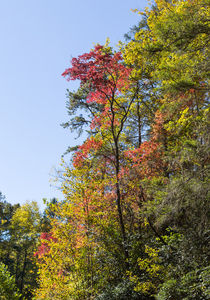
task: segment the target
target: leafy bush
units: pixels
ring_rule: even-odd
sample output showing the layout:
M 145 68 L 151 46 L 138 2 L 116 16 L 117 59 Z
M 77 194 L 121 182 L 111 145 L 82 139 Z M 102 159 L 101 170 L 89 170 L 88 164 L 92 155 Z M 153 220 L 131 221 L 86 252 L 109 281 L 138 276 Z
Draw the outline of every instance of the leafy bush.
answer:
M 15 281 L 14 277 L 10 275 L 10 274 L 6 266 L 2 263 L 0 263 L 0 299 L 3 300 L 16 300 L 20 299 L 21 295 L 18 292 L 16 288 Z
M 209 299 L 210 295 L 210 267 L 205 267 L 207 268 L 200 269 L 190 272 L 185 275 L 179 280 L 175 279 L 171 279 L 165 282 L 162 286 L 157 296 L 157 300 L 171 300 L 175 299 L 190 300 L 195 300 L 200 299 L 205 300 Z
M 110 286 L 102 293 L 98 296 L 97 296 L 96 300 L 128 300 L 126 299 L 132 300 L 136 300 L 140 299 L 144 300 L 155 299 L 148 296 L 146 296 L 146 297 L 139 292 L 134 291 L 134 287 L 132 283 L 128 280 L 124 280 L 117 285 L 115 286 Z

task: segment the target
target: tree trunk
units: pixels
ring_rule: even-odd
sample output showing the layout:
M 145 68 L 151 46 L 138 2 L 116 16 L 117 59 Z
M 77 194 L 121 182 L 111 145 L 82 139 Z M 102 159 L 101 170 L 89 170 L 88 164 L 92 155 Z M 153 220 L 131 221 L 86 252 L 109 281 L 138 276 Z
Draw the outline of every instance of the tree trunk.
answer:
M 25 271 L 27 262 L 26 263 L 27 257 L 27 250 L 25 249 L 24 259 L 22 272 L 21 275 L 20 291 L 22 294 L 24 282 Z

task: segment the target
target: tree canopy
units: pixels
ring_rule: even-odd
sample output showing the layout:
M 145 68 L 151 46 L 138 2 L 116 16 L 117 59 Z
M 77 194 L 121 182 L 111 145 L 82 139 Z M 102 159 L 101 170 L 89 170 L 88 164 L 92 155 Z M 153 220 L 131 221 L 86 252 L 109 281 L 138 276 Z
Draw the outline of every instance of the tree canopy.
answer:
M 33 292 L 35 299 L 98 300 L 156 299 L 160 300 L 177 299 L 209 299 L 210 292 L 209 271 L 209 125 L 209 0 L 156 0 L 143 11 L 134 10 L 139 16 L 139 23 L 128 33 L 126 42 L 119 43 L 119 47 L 115 49 L 107 42 L 103 45 L 97 44 L 88 52 L 73 58 L 70 64 L 62 74 L 68 81 L 79 81 L 79 88 L 75 91 L 68 90 L 67 107 L 69 119 L 63 126 L 84 137 L 83 144 L 68 149 L 72 156 L 63 156 L 59 178 L 64 199 L 60 202 L 53 198 L 42 217 L 35 203 L 26 204 L 12 209 L 1 200 L 4 210 L 0 234 L 3 257 L 2 261 L 6 264 L 11 259 L 11 274 L 15 274 L 16 284 L 29 300 Z M 38 274 L 35 281 L 30 272 Z

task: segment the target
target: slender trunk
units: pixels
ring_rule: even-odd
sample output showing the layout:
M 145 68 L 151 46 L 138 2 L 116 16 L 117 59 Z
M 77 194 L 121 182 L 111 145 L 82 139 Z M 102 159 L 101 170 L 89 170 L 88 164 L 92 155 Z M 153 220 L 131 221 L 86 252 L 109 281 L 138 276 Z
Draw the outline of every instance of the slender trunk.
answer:
M 26 265 L 27 261 L 26 263 L 27 257 L 27 250 L 25 249 L 24 259 L 22 272 L 21 276 L 20 291 L 22 294 L 24 282 L 25 273 Z
M 163 128 L 163 144 L 165 153 L 167 153 L 168 149 L 167 133 Z M 170 174 L 168 170 L 168 166 L 166 164 L 164 167 L 164 173 L 165 177 L 169 178 L 170 176 Z
M 119 155 L 119 150 L 118 143 L 117 139 L 115 139 L 116 161 L 115 173 L 116 177 L 116 192 L 117 196 L 116 200 L 118 212 L 119 219 L 121 232 L 123 240 L 123 248 L 126 260 L 127 259 L 129 258 L 127 246 L 127 241 L 125 229 L 123 218 L 121 202 L 121 195 L 119 179 L 120 164 Z
M 139 102 L 137 102 L 137 110 L 138 124 L 138 147 L 140 147 L 142 142 L 141 131 L 141 120 L 140 109 Z
M 18 270 L 19 262 L 20 254 L 18 250 L 16 253 L 16 259 L 15 274 L 15 282 L 17 286 L 18 284 Z

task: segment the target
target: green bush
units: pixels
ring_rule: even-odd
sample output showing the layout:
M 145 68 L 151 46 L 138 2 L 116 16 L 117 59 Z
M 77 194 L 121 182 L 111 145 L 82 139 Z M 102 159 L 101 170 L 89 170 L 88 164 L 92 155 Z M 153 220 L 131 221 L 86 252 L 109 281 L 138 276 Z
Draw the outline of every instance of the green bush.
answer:
M 175 300 L 179 299 L 186 300 L 206 300 L 210 299 L 210 267 L 205 267 L 207 268 L 198 269 L 188 273 L 179 279 L 171 279 L 165 282 L 162 286 L 157 296 L 157 300 Z
M 0 262 L 0 299 L 3 300 L 16 300 L 20 299 L 21 295 L 18 292 L 16 288 L 15 281 L 14 277 L 10 275 L 10 274 L 7 268 L 4 264 Z
M 111 286 L 111 285 L 104 290 L 101 294 L 96 297 L 96 300 L 137 300 L 139 299 L 146 300 L 155 299 L 152 297 L 148 296 L 144 296 L 142 293 L 134 291 L 134 286 L 130 281 L 125 279 L 125 280 L 119 283 L 114 286 Z

